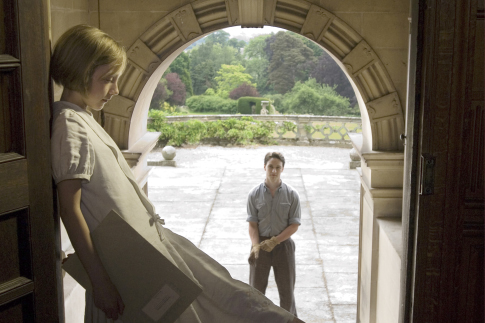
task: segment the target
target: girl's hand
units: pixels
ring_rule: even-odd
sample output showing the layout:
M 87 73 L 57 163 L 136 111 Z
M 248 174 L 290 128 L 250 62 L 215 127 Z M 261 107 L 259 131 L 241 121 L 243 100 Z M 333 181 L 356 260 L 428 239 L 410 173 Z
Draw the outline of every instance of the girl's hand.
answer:
M 97 282 L 93 287 L 94 304 L 105 313 L 107 318 L 115 320 L 118 319 L 118 316 L 123 314 L 124 308 L 125 306 L 118 291 L 112 282 L 108 279 L 104 279 L 100 282 Z

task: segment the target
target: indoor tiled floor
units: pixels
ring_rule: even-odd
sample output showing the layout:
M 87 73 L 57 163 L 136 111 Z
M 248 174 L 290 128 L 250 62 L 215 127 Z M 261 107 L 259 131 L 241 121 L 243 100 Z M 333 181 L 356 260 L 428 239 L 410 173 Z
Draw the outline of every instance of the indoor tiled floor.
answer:
M 149 197 L 166 223 L 166 227 L 188 239 L 227 268 L 234 278 L 248 283 L 249 271 L 248 259 L 250 247 L 246 217 L 246 200 L 248 191 L 264 179 L 263 160 L 267 151 L 281 151 L 286 157 L 285 169 L 282 175 L 283 180 L 297 189 L 300 195 L 302 210 L 302 224 L 293 237 L 296 245 L 297 278 L 296 287 L 297 310 L 300 318 L 307 323 L 332 322 L 355 322 L 357 298 L 358 247 L 359 217 L 359 176 L 357 171 L 349 169 L 349 149 L 326 147 L 307 147 L 285 146 L 234 148 L 200 146 L 196 148 L 177 149 L 177 167 L 153 167 L 149 180 Z M 266 295 L 278 305 L 279 297 L 272 274 Z M 149 160 L 162 160 L 161 151 L 156 149 L 149 156 Z

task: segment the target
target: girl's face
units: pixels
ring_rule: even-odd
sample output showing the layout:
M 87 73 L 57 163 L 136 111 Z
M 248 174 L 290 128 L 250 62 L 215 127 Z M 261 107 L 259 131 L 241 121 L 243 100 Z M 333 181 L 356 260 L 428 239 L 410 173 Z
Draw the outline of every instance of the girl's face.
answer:
M 101 110 L 104 106 L 113 96 L 118 94 L 119 92 L 117 83 L 119 78 L 120 74 L 107 74 L 110 70 L 111 66 L 108 64 L 97 67 L 94 71 L 92 78 L 91 85 L 87 93 L 84 97 L 84 103 L 92 109 L 97 111 Z

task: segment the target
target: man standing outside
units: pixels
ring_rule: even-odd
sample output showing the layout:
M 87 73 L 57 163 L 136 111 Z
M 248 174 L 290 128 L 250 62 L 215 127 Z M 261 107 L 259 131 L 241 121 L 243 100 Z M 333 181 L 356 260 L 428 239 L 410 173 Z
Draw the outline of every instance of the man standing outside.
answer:
M 296 190 L 281 180 L 280 176 L 284 169 L 286 159 L 280 152 L 268 152 L 264 159 L 264 169 L 266 173 L 265 181 L 252 189 L 248 196 L 247 208 L 249 227 L 249 233 L 252 244 L 251 252 L 248 260 L 250 265 L 250 285 L 257 289 L 265 295 L 271 266 L 273 268 L 280 299 L 280 306 L 297 317 L 294 293 L 294 289 L 296 277 L 295 272 L 295 245 L 291 237 L 298 229 L 301 222 L 301 212 L 299 196 Z

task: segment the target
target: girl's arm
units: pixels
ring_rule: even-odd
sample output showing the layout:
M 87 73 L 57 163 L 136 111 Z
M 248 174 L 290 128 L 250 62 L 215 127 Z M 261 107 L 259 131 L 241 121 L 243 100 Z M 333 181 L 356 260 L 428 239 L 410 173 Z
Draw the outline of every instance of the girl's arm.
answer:
M 93 294 L 95 305 L 100 309 L 106 313 L 107 318 L 116 320 L 119 314 L 123 314 L 124 305 L 120 295 L 108 275 L 97 254 L 90 235 L 89 229 L 86 223 L 80 208 L 81 196 L 81 179 L 64 180 L 58 184 L 58 191 L 60 210 L 60 215 L 74 248 L 90 279 L 93 287 Z

